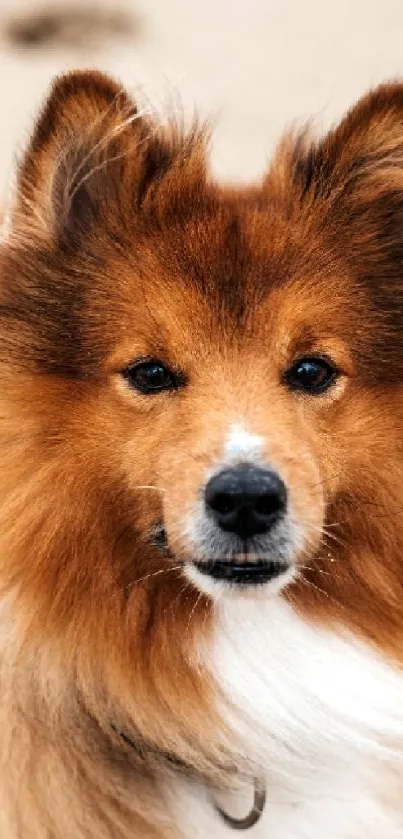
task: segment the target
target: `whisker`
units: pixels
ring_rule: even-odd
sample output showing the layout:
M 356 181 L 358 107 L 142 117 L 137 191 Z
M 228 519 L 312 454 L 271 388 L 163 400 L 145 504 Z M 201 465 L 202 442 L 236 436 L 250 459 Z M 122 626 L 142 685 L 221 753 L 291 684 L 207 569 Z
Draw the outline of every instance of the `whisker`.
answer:
M 322 542 L 328 547 L 326 540 L 329 539 L 338 545 L 342 546 L 344 544 L 342 540 L 337 536 L 333 533 L 327 531 L 328 525 L 326 524 L 322 526 L 315 523 L 309 520 L 299 519 L 298 524 L 302 525 L 309 533 L 319 533 L 322 537 Z
M 205 606 L 203 624 L 203 632 L 205 631 L 206 625 L 206 621 L 209 614 L 209 602 L 207 601 Z M 216 600 L 217 602 L 221 599 L 221 594 L 216 595 Z
M 182 568 L 182 565 L 178 565 L 176 566 L 170 566 L 166 568 L 153 572 L 151 572 L 139 578 L 128 583 L 124 586 L 124 590 L 126 593 L 130 590 L 136 585 L 163 574 L 167 574 L 178 571 Z M 109 600 L 115 599 L 121 596 L 121 588 L 110 596 Z
M 134 487 L 134 490 L 154 490 L 162 493 L 166 492 L 166 489 L 155 486 L 156 485 L 138 485 Z
M 177 566 L 170 566 L 167 568 L 160 569 L 157 571 L 149 573 L 133 581 L 127 585 L 127 588 L 130 588 L 137 584 L 145 581 L 151 578 L 155 577 L 172 572 L 176 571 L 182 568 L 182 564 L 178 564 Z
M 334 575 L 330 572 L 328 572 L 318 568 L 316 568 L 313 566 L 303 565 L 299 564 L 297 568 L 302 569 L 304 570 L 318 572 L 327 576 L 333 577 Z
M 317 585 L 311 581 L 301 576 L 300 581 L 305 585 L 318 591 L 322 595 L 323 595 L 332 602 L 338 607 L 344 608 L 342 603 L 339 602 L 334 598 L 327 592 L 322 589 Z
M 164 611 L 164 616 L 166 615 L 168 611 L 172 611 L 174 607 L 177 602 L 182 596 L 187 589 L 192 587 L 192 585 L 190 581 L 185 581 L 185 583 L 179 591 L 175 598 L 174 599 Z
M 191 631 L 190 630 L 190 627 L 191 621 L 196 611 L 198 605 L 202 597 L 202 592 L 200 592 L 192 608 L 187 624 L 187 632 Z

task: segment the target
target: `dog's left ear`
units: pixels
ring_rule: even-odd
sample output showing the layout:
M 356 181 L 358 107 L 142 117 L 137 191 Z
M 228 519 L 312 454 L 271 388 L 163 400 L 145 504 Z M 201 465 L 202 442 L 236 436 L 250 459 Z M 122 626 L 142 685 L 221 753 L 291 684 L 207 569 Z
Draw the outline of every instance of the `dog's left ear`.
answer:
M 363 97 L 347 114 L 338 126 L 317 142 L 311 140 L 307 134 L 286 138 L 280 146 L 266 182 L 279 195 L 289 217 L 302 227 L 305 237 L 316 231 L 332 252 L 345 261 L 350 274 L 373 298 L 376 312 L 382 312 L 382 316 L 390 331 L 398 321 L 400 332 L 403 312 L 403 84 L 393 83 L 380 86 Z
M 269 182 L 275 173 L 275 167 L 280 161 L 282 171 L 292 178 L 293 186 L 299 194 L 302 203 L 322 201 L 324 210 L 331 208 L 343 210 L 345 220 L 355 221 L 360 213 L 375 208 L 376 202 L 390 200 L 390 211 L 395 206 L 397 200 L 403 204 L 403 83 L 383 84 L 367 94 L 350 110 L 338 126 L 316 143 L 306 133 L 297 138 L 289 136 L 280 146 L 275 163 L 268 177 Z
M 278 200 L 280 211 L 285 213 L 290 226 L 300 231 L 302 246 L 311 243 L 317 254 L 321 254 L 319 243 L 324 246 L 324 262 L 319 258 L 325 283 L 326 271 L 345 272 L 356 285 L 357 298 L 365 296 L 366 304 L 357 335 L 367 336 L 371 351 L 382 371 L 383 382 L 401 382 L 403 303 L 403 84 L 393 83 L 380 86 L 363 97 L 347 114 L 340 124 L 321 140 L 315 142 L 306 134 L 286 137 L 279 149 L 267 178 L 267 187 Z M 367 304 L 370 300 L 372 304 L 371 315 Z

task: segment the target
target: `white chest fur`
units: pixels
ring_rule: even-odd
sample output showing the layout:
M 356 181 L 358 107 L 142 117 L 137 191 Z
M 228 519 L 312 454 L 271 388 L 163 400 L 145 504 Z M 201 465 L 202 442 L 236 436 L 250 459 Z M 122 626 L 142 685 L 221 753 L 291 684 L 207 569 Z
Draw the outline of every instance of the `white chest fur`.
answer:
M 372 650 L 349 635 L 328 632 L 304 621 L 281 599 L 258 601 L 225 598 L 217 606 L 217 627 L 214 649 L 208 652 L 208 663 L 230 702 L 223 712 L 234 733 L 233 748 L 264 778 L 267 785 L 267 801 L 262 818 L 253 828 L 242 834 L 249 839 L 366 839 L 403 839 L 403 673 L 388 664 Z M 187 839 L 225 839 L 238 833 L 223 824 L 214 809 L 209 791 L 183 781 L 176 790 L 176 817 Z M 247 813 L 251 790 L 246 790 L 243 805 L 240 795 L 236 805 Z M 228 797 L 228 811 L 235 804 Z

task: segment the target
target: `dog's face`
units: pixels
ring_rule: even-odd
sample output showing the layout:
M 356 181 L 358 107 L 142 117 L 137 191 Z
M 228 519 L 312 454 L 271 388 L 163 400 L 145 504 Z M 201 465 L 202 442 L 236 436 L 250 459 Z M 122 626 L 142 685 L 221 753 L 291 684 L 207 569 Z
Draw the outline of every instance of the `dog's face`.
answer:
M 266 596 L 291 579 L 301 564 L 309 563 L 320 542 L 328 497 L 340 487 L 340 448 L 352 366 L 351 347 L 358 308 L 348 310 L 348 296 L 338 287 L 338 309 L 312 263 L 286 266 L 287 248 L 298 250 L 299 242 L 288 241 L 284 220 L 276 218 L 269 201 L 264 216 L 248 203 L 242 209 L 217 197 L 217 205 L 175 227 L 159 233 L 160 241 L 140 257 L 141 278 L 124 265 L 112 273 L 125 276 L 125 317 L 122 342 L 118 335 L 105 385 L 105 404 L 114 399 L 113 415 L 120 429 L 120 459 L 135 500 L 135 517 L 144 540 L 154 540 L 198 587 L 213 594 L 259 593 Z M 261 226 L 270 218 L 283 246 L 276 255 L 272 252 Z M 116 428 L 110 446 L 116 449 Z
M 188 625 L 202 595 L 269 597 L 283 589 L 300 607 L 324 619 L 337 617 L 379 640 L 384 637 L 387 615 L 374 630 L 373 611 L 385 610 L 403 580 L 403 571 L 397 560 L 400 528 L 390 506 L 398 507 L 401 488 L 401 318 L 403 303 L 401 217 L 403 206 L 400 123 L 403 95 L 400 86 L 384 88 L 362 101 L 337 130 L 316 146 L 302 139 L 284 141 L 263 185 L 249 190 L 221 189 L 206 177 L 202 137 L 196 133 L 185 140 L 147 123 L 112 82 L 96 74 L 77 74 L 58 81 L 42 117 L 20 173 L 19 197 L 2 258 L 2 379 L 9 478 L 6 484 L 8 510 L 14 511 L 13 483 L 24 483 L 24 533 L 11 529 L 9 581 L 27 588 L 60 626 L 68 626 L 77 608 L 75 625 L 116 627 L 120 616 L 100 613 L 106 597 L 129 616 L 142 614 L 145 592 L 164 623 L 168 604 L 178 598 Z M 29 568 L 16 561 L 25 539 L 34 540 L 41 537 L 37 566 Z M 15 418 L 18 413 L 26 439 L 16 437 Z M 403 627 L 393 618 L 396 639 Z

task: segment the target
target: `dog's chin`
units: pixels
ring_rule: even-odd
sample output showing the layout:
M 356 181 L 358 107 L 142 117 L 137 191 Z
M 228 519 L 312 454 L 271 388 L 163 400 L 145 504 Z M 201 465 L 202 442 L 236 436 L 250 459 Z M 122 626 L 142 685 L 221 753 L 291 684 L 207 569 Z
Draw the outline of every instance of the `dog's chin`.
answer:
M 283 588 L 291 583 L 295 577 L 295 565 L 290 561 L 276 557 L 256 555 L 242 556 L 199 558 L 195 556 L 180 557 L 175 555 L 170 548 L 165 529 L 162 525 L 158 525 L 153 534 L 153 543 L 159 551 L 182 566 L 184 575 L 202 592 L 212 596 L 221 596 L 225 594 L 249 596 L 265 596 L 279 593 Z

